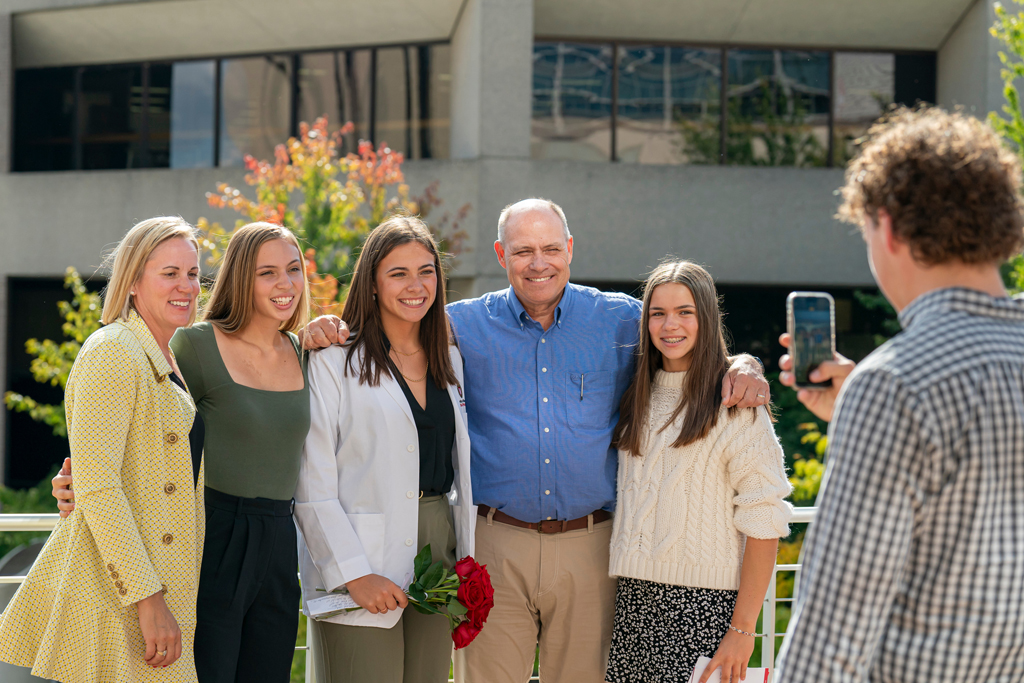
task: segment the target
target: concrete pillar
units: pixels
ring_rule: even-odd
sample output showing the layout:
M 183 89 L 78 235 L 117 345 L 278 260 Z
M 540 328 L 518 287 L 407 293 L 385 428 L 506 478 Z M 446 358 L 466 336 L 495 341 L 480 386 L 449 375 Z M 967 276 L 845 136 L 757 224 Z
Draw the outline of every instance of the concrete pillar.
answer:
M 989 30 L 995 24 L 994 0 L 975 0 L 950 32 L 939 49 L 937 60 L 937 103 L 948 110 L 960 105 L 967 112 L 984 120 L 991 111 L 1001 112 L 1004 101 L 1000 74 L 1001 64 L 998 54 L 1002 47 L 1001 43 L 991 36 Z M 1020 7 L 1007 2 L 1008 11 L 1018 12 Z
M 474 159 L 492 157 L 529 158 L 532 84 L 533 0 L 466 0 L 452 37 L 452 81 L 451 154 L 452 159 Z

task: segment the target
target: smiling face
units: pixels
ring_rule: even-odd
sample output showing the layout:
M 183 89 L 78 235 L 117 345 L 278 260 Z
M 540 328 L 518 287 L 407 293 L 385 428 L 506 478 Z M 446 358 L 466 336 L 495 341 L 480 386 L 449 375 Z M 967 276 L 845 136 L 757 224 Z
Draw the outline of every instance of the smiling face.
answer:
M 573 248 L 572 236 L 566 239 L 564 227 L 558 215 L 546 206 L 536 206 L 519 210 L 509 217 L 504 233 L 503 240 L 495 243 L 495 249 L 500 263 L 505 270 L 517 296 L 527 310 L 552 306 L 558 302 L 569 280 Z
M 390 251 L 377 266 L 374 289 L 382 320 L 386 327 L 389 322 L 415 323 L 421 321 L 434 303 L 437 289 L 438 277 L 434 255 L 423 244 L 414 241 L 399 245 Z
M 260 246 L 257 256 L 253 290 L 253 309 L 256 316 L 271 319 L 283 323 L 291 319 L 301 299 L 304 283 L 303 262 L 298 250 L 293 244 L 283 239 L 272 239 Z
M 191 242 L 183 238 L 172 238 L 164 241 L 153 250 L 138 281 L 132 286 L 134 307 L 158 339 L 168 340 L 177 329 L 188 325 L 192 319 L 198 295 L 200 291 L 198 252 Z
M 648 322 L 648 331 L 653 345 L 662 353 L 662 368 L 668 372 L 677 372 L 689 370 L 698 333 L 698 325 L 696 304 L 691 290 L 685 285 L 677 283 L 666 283 L 657 286 L 651 295 Z

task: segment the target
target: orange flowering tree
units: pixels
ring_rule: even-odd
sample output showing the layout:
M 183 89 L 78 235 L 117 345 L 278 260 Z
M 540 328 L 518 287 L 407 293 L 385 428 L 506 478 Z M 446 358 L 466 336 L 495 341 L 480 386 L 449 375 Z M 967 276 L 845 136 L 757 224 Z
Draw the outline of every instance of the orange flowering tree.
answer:
M 302 122 L 299 135 L 276 147 L 273 161 L 260 161 L 247 154 L 245 183 L 255 189 L 255 198 L 247 197 L 241 190 L 222 183 L 206 196 L 211 207 L 232 209 L 241 215 L 231 231 L 202 217 L 197 222 L 208 264 L 217 267 L 231 232 L 249 222 L 265 221 L 289 227 L 306 246 L 305 255 L 315 314 L 340 313 L 359 251 L 370 231 L 394 212 L 418 215 L 429 224 L 443 250 L 455 256 L 466 250 L 466 232 L 460 227 L 471 207 L 466 203 L 453 214 L 446 212 L 434 223 L 427 217 L 442 204 L 436 180 L 417 196 L 412 195 L 402 172 L 403 155 L 382 143 L 375 149 L 369 141 L 360 141 L 356 152 L 340 156 L 341 137 L 354 129 L 350 121 L 333 134 L 328 132 L 328 118 L 320 117 L 311 125 Z

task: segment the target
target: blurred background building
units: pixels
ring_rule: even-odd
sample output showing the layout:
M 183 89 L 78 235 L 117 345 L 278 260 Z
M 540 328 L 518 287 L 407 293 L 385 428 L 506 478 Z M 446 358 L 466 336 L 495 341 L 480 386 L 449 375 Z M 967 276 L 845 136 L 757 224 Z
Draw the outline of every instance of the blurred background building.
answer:
M 0 218 L 0 386 L 56 402 L 61 392 L 33 382 L 23 344 L 28 337 L 61 338 L 55 301 L 67 297 L 60 278 L 69 264 L 91 275 L 107 249 L 136 221 L 163 213 L 234 220 L 206 206 L 205 193 L 219 181 L 242 186 L 242 155 L 269 158 L 275 145 L 320 114 L 356 124 L 348 148 L 360 138 L 386 142 L 410 159 L 403 168 L 415 192 L 437 179 L 446 208 L 471 203 L 469 251 L 461 257 L 451 285 L 456 296 L 473 296 L 508 285 L 491 249 L 498 213 L 508 202 L 538 194 L 563 205 L 576 241 L 574 281 L 629 292 L 666 253 L 705 263 L 719 282 L 736 347 L 774 361 L 788 290 L 827 289 L 836 298 L 840 349 L 857 358 L 872 347 L 879 314 L 859 306 L 853 292 L 873 288 L 860 236 L 833 219 L 844 166 L 869 123 L 890 103 L 960 105 L 981 117 L 1002 105 L 997 46 L 987 33 L 994 20 L 992 0 L 243 0 L 0 0 Z M 67 446 L 26 416 L 5 411 L 0 423 L 0 481 L 12 487 L 36 484 Z

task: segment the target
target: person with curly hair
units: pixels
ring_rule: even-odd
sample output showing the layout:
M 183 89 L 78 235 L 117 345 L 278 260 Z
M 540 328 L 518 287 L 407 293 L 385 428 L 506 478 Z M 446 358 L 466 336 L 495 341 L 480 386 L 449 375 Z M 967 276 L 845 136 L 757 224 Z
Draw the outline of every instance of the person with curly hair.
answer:
M 778 683 L 828 680 L 930 682 L 1019 680 L 1024 669 L 1024 398 L 1024 300 L 1008 297 L 999 267 L 1024 247 L 1020 163 L 989 126 L 971 117 L 935 109 L 896 110 L 869 131 L 869 141 L 848 168 L 839 218 L 861 226 L 874 278 L 899 315 L 904 330 L 855 367 L 844 358 L 823 366 L 812 380 L 832 378 L 832 388 L 798 395 L 820 418 L 830 420 L 828 469 L 818 498 L 819 510 L 802 549 L 804 566 L 776 675 Z M 785 384 L 793 385 L 790 358 L 780 360 Z

